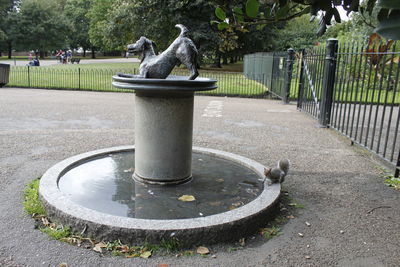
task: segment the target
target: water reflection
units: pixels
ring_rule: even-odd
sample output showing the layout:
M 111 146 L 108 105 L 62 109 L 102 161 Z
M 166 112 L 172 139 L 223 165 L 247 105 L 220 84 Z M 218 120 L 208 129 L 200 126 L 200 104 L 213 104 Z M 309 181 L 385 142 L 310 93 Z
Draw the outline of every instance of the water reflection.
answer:
M 68 196 L 75 202 L 85 207 L 101 212 L 119 216 L 149 219 L 178 219 L 200 217 L 219 213 L 240 207 L 257 197 L 262 192 L 262 183 L 256 173 L 247 168 L 229 161 L 197 153 L 193 153 L 193 180 L 186 184 L 175 186 L 167 186 L 145 185 L 136 182 L 131 178 L 134 171 L 134 152 L 121 152 L 94 159 L 71 169 L 60 178 L 59 185 L 60 190 Z M 183 195 L 193 195 L 196 201 L 184 202 L 177 199 Z

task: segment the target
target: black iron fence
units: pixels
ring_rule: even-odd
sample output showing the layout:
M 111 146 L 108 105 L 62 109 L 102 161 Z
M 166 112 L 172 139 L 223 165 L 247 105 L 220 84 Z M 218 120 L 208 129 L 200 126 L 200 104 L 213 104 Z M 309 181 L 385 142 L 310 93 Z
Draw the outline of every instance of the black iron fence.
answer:
M 138 70 L 133 68 L 131 69 L 114 69 L 75 67 L 77 68 L 65 68 L 61 66 L 48 67 L 11 66 L 10 79 L 8 86 L 11 87 L 45 88 L 64 89 L 87 90 L 102 91 L 131 92 L 131 90 L 117 89 L 112 86 L 112 76 L 118 72 L 125 73 L 130 73 L 137 74 Z M 217 79 L 218 89 L 207 92 L 199 92 L 199 94 L 215 95 L 220 96 L 235 96 L 261 98 L 266 97 L 268 89 L 260 80 L 254 80 L 246 78 L 243 73 L 235 72 L 201 71 L 201 76 L 211 78 Z M 189 71 L 182 69 L 173 70 L 173 75 L 187 76 Z
M 334 128 L 350 138 L 354 142 L 367 148 L 396 166 L 395 176 L 399 177 L 400 159 L 400 150 L 399 133 L 400 113 L 399 109 L 400 99 L 400 81 L 399 77 L 400 63 L 400 53 L 396 47 L 396 43 L 380 43 L 371 48 L 371 43 L 362 44 L 358 43 L 344 44 L 338 44 L 335 38 L 327 41 L 327 47 L 316 47 L 302 52 L 300 58 L 298 109 L 308 113 L 317 118 L 322 126 Z

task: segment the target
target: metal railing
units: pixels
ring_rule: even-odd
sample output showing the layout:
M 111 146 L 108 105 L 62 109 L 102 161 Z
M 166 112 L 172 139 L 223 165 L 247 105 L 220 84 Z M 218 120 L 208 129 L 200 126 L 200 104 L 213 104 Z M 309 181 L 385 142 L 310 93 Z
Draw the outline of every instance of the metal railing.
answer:
M 400 99 L 400 80 L 399 76 L 400 66 L 400 52 L 396 50 L 396 42 L 391 46 L 391 50 L 387 51 L 383 48 L 385 44 L 381 44 L 376 52 L 367 49 L 368 44 L 353 43 L 337 45 L 337 40 L 328 40 L 326 47 L 317 47 L 302 52 L 300 67 L 298 108 L 317 118 L 322 126 L 330 127 L 335 129 L 347 136 L 354 142 L 359 144 L 372 151 L 394 165 L 396 169 L 395 176 L 399 177 L 400 159 L 400 150 L 399 133 L 400 113 L 399 109 Z
M 12 66 L 10 73 L 10 80 L 7 86 L 12 87 L 45 88 L 63 89 L 84 90 L 122 92 L 131 92 L 131 90 L 117 89 L 112 86 L 112 76 L 118 72 L 125 73 L 130 73 L 137 74 L 138 70 L 133 68 L 131 69 L 115 69 L 93 68 L 78 68 L 40 67 L 18 66 Z M 218 88 L 212 91 L 200 92 L 198 94 L 206 95 L 227 96 L 235 96 L 259 98 L 263 98 L 267 96 L 268 89 L 263 83 L 263 79 L 248 79 L 242 73 L 236 72 L 220 72 L 200 71 L 202 77 L 212 78 L 217 79 Z M 174 75 L 188 76 L 188 71 L 178 69 L 171 72 Z

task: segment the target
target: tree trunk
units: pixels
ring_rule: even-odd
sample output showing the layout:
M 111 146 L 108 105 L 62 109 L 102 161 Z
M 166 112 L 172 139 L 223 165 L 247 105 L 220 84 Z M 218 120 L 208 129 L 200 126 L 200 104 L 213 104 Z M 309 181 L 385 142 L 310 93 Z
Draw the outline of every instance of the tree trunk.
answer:
M 222 68 L 221 63 L 221 54 L 217 51 L 216 53 L 216 57 L 214 59 L 213 67 Z
M 0 50 L 0 57 L 2 57 L 2 52 Z
M 86 57 L 86 49 L 88 48 L 84 47 L 83 48 L 83 57 Z
M 8 42 L 8 59 L 11 59 L 12 57 L 12 47 L 11 42 Z
M 97 58 L 95 56 L 95 52 L 94 47 L 91 47 L 91 54 L 92 54 L 91 58 L 93 59 Z
M 222 56 L 223 60 L 222 64 L 225 65 L 229 64 L 228 63 L 228 57 L 225 55 Z
M 44 59 L 44 55 L 45 55 L 44 51 L 39 51 L 40 59 Z

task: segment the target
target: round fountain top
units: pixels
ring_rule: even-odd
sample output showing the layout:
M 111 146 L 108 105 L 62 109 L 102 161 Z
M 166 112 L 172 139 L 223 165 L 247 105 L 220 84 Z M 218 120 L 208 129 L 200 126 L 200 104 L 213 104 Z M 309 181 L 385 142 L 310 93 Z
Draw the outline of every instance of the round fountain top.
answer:
M 198 77 L 194 80 L 190 80 L 185 76 L 180 76 L 170 75 L 165 79 L 159 79 L 145 78 L 135 75 L 124 74 L 122 75 L 114 75 L 112 83 L 114 87 L 122 89 L 132 89 L 138 91 L 184 91 L 188 92 L 213 90 L 217 88 L 216 80 L 202 77 Z

